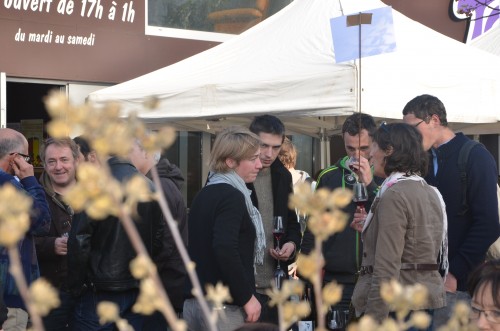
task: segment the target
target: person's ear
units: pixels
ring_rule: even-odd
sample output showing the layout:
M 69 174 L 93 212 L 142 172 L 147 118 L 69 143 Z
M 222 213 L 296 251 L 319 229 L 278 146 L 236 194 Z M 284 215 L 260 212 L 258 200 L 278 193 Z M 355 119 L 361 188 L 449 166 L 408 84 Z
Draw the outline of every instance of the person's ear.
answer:
M 441 125 L 441 122 L 439 116 L 436 114 L 432 114 L 434 115 L 430 115 L 428 124 L 433 123 L 437 125 Z
M 91 151 L 88 155 L 88 161 L 92 163 L 96 163 L 97 159 L 97 155 L 95 151 Z
M 385 152 L 385 156 L 389 156 L 392 155 L 392 154 L 394 150 L 392 146 L 388 146 L 387 150 Z
M 234 169 L 236 167 L 237 163 L 234 159 L 230 158 L 226 158 L 225 162 L 226 164 L 230 169 Z

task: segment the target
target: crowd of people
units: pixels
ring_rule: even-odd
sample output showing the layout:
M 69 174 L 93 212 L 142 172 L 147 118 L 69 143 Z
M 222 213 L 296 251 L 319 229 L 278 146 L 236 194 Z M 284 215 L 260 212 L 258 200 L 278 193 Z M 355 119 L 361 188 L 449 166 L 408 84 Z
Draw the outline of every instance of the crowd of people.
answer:
M 485 261 L 486 250 L 499 238 L 500 230 L 496 190 L 498 171 L 492 155 L 480 144 L 472 148 L 466 166 L 467 180 L 462 182 L 458 162 L 461 147 L 470 139 L 460 133 L 454 133 L 448 126 L 445 107 L 438 98 L 428 95 L 414 97 L 403 109 L 403 122 L 377 125 L 370 115 L 359 113 L 349 116 L 341 127 L 346 155 L 324 170 L 313 181 L 307 173 L 295 169 L 297 150 L 285 134 L 285 126 L 276 116 L 264 115 L 255 117 L 249 127 L 229 127 L 218 133 L 212 146 L 207 181 L 192 202 L 188 213 L 180 189 L 184 180 L 179 169 L 159 153 L 147 152 L 137 140 L 127 158 L 110 157 L 106 162 L 113 177 L 123 184 L 136 175 L 144 176 L 153 190 L 163 191 L 203 288 L 220 282 L 228 287 L 231 298 L 221 307 L 211 307 L 222 312 L 216 323 L 217 330 L 273 330 L 278 323 L 278 310 L 270 305 L 269 291 L 275 283 L 277 269 L 288 270 L 299 253 L 308 254 L 314 249 L 314 237 L 307 227 L 307 216 L 289 206 L 289 197 L 296 183 L 309 182 L 316 189 L 352 189 L 356 184 L 366 187 L 367 201 L 359 205 L 353 201 L 343 209 L 349 216 L 348 227 L 324 241 L 322 248 L 324 284 L 335 281 L 343 286 L 342 299 L 330 309 L 345 317 L 344 330 L 349 321 L 368 315 L 379 321 L 394 314 L 391 307 L 381 299 L 380 289 L 383 283 L 394 279 L 405 285 L 422 284 L 429 290 L 428 300 L 411 309 L 426 311 L 431 317 L 430 331 L 443 326 L 450 317 L 457 301 L 464 301 L 471 309 L 470 319 L 482 330 L 500 330 L 500 261 Z M 80 163 L 89 162 L 101 166 L 95 152 L 84 138 L 48 138 L 39 151 L 45 170 L 37 181 L 28 154 L 28 141 L 20 132 L 0 128 L 0 186 L 9 183 L 33 198 L 30 229 L 19 245 L 23 269 L 28 285 L 42 275 L 59 291 L 60 305 L 42 319 L 46 330 L 114 330 L 114 323 L 100 324 L 96 310 L 98 302 L 111 301 L 118 305 L 119 313 L 136 330 L 169 330 L 169 325 L 159 312 L 145 317 L 131 309 L 139 294 L 139 281 L 132 276 L 129 265 L 136 254 L 120 220 L 112 215 L 98 222 L 83 212 L 75 213 L 63 198 L 77 182 L 76 171 Z M 194 294 L 178 251 L 158 203 L 151 201 L 138 204 L 135 225 L 157 269 L 174 309 L 192 331 L 203 331 L 211 328 Z M 6 248 L 1 247 L 0 261 L 1 291 L 0 322 L 5 330 L 25 330 L 29 322 L 28 313 L 8 269 L 10 264 Z M 273 219 L 279 216 L 284 224 L 279 237 L 273 236 Z M 151 179 L 154 166 L 161 177 L 161 187 L 154 187 Z

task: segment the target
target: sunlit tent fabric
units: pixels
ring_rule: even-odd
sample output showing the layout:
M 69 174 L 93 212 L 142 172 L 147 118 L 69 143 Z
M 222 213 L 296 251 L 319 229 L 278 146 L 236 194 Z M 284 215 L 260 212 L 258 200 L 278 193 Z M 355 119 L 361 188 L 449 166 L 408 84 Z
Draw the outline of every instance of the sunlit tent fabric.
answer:
M 385 6 L 380 0 L 296 0 L 281 11 L 258 25 L 226 42 L 206 51 L 174 64 L 137 78 L 90 94 L 89 101 L 99 104 L 109 101 L 120 101 L 125 112 L 140 109 L 140 116 L 153 121 L 170 119 L 217 118 L 229 116 L 246 116 L 271 113 L 283 117 L 315 117 L 347 115 L 359 110 L 358 100 L 357 62 L 336 63 L 329 22 L 330 18 Z M 362 111 L 377 117 L 400 119 L 402 109 L 408 100 L 420 94 L 426 93 L 438 96 L 447 107 L 449 122 L 486 123 L 500 120 L 500 58 L 476 48 L 460 43 L 418 23 L 393 10 L 393 17 L 397 48 L 395 52 L 362 58 Z M 159 107 L 153 111 L 142 110 L 141 105 L 150 95 L 159 99 Z

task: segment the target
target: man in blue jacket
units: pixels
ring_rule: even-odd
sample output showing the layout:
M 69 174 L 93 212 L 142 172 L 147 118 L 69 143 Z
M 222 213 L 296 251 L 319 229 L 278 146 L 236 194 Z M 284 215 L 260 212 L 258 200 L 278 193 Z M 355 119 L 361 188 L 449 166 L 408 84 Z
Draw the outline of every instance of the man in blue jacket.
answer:
M 425 150 L 429 150 L 430 161 L 428 174 L 425 178 L 429 184 L 437 187 L 442 195 L 445 202 L 448 221 L 448 249 L 449 271 L 445 279 L 445 288 L 447 292 L 447 306 L 434 312 L 434 318 L 435 328 L 444 325 L 451 315 L 454 304 L 458 300 L 465 300 L 470 302 L 470 297 L 467 293 L 467 282 L 470 272 L 484 261 L 486 252 L 491 244 L 497 240 L 500 232 L 496 186 L 498 178 L 498 172 L 492 155 L 480 145 L 475 146 L 471 151 L 466 165 L 467 181 L 467 211 L 463 209 L 461 183 L 458 165 L 458 157 L 461 147 L 470 139 L 461 133 L 454 133 L 447 125 L 446 110 L 442 102 L 436 97 L 429 95 L 422 95 L 416 97 L 407 103 L 403 110 L 403 119 L 405 123 L 415 126 L 423 136 L 423 145 Z
M 30 229 L 26 235 L 18 244 L 24 274 L 29 285 L 40 276 L 33 235 L 43 235 L 49 232 L 51 218 L 44 191 L 34 176 L 33 166 L 29 163 L 30 159 L 28 155 L 28 142 L 22 134 L 12 129 L 4 128 L 0 130 L 0 186 L 9 183 L 30 196 L 33 200 Z M 8 270 L 10 266 L 7 247 L 0 247 L 0 282 L 3 288 L 3 297 L 8 310 L 8 317 L 3 326 L 7 330 L 25 330 L 28 322 L 28 316 L 26 309 L 16 285 Z

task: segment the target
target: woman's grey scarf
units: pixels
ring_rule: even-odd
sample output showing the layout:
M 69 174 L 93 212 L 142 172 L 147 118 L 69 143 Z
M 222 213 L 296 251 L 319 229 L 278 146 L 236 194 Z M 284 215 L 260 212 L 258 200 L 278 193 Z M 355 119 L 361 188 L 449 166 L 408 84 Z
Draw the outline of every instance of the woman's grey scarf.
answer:
M 257 208 L 252 204 L 251 197 L 251 191 L 246 186 L 242 178 L 233 171 L 226 173 L 217 173 L 209 172 L 208 181 L 206 185 L 225 183 L 230 185 L 237 189 L 244 195 L 247 209 L 256 231 L 256 236 L 254 250 L 254 264 L 262 265 L 264 257 L 266 245 L 265 235 L 261 215 Z

